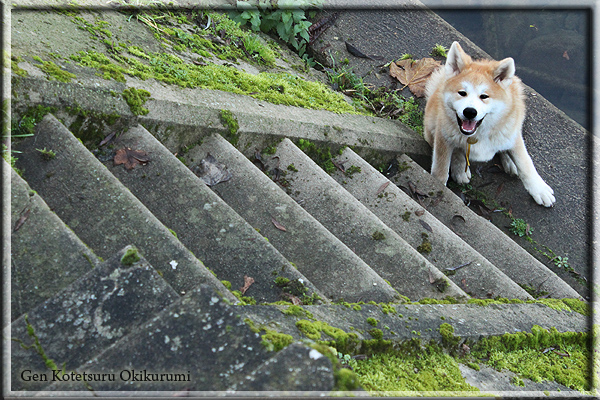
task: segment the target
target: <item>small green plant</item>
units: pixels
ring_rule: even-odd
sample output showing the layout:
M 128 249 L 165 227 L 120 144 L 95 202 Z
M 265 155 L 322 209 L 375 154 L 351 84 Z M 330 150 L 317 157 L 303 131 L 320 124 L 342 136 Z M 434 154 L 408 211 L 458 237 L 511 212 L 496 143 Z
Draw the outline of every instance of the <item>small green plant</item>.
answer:
M 447 53 L 448 49 L 442 45 L 438 44 L 436 44 L 433 48 L 430 54 L 433 56 L 447 57 Z
M 42 157 L 42 159 L 47 160 L 47 161 L 55 158 L 56 157 L 56 153 L 52 150 L 48 150 L 45 148 L 41 149 L 37 149 L 36 147 L 36 151 L 40 152 Z
M 529 236 L 533 231 L 533 229 L 522 219 L 515 219 L 517 218 L 513 219 L 509 228 L 510 232 L 520 237 L 527 236 Z
M 236 4 L 237 10 L 229 13 L 230 18 L 241 25 L 245 25 L 249 24 L 252 30 L 257 32 L 261 31 L 265 33 L 275 33 L 285 42 L 291 45 L 298 53 L 301 57 L 305 58 L 306 48 L 310 39 L 309 28 L 312 24 L 307 18 L 306 10 L 315 9 L 321 7 L 321 1 L 317 0 L 276 0 L 240 1 L 238 0 Z
M 567 269 L 569 268 L 568 257 L 564 257 L 558 256 L 554 259 L 554 264 L 558 267 L 560 268 Z
M 414 59 L 414 56 L 413 55 L 408 53 L 404 53 L 404 55 L 403 53 L 399 59 L 400 60 Z

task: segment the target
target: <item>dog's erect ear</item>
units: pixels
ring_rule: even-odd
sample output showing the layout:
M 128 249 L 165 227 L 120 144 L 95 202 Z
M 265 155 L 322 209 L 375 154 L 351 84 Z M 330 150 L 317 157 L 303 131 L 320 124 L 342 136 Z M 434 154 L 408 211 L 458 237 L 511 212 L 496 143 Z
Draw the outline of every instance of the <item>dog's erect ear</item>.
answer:
M 445 65 L 446 73 L 450 75 L 456 75 L 462 71 L 466 66 L 472 62 L 471 57 L 465 53 L 459 43 L 455 41 L 452 44 L 448 53 L 446 63 Z
M 494 72 L 494 81 L 504 86 L 509 86 L 511 83 L 515 73 L 515 64 L 513 58 L 508 57 L 504 59 L 499 62 L 497 67 Z

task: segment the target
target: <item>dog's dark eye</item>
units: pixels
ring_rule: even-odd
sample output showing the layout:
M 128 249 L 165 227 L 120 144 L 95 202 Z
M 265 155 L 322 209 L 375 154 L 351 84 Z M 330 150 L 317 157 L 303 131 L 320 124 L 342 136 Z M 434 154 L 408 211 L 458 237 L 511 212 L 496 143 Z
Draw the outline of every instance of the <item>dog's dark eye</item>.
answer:
M 480 99 L 484 100 L 485 99 L 489 98 L 489 95 L 485 94 L 481 94 L 480 97 Z
M 463 90 L 459 90 L 461 91 L 458 91 L 458 94 L 463 97 L 467 96 L 467 92 Z

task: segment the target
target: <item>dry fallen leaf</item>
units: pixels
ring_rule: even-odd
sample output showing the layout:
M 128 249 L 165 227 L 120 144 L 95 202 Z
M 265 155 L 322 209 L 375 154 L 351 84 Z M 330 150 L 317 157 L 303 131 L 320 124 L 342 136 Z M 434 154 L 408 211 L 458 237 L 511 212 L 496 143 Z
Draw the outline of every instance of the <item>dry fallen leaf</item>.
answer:
M 228 171 L 226 165 L 217 161 L 210 153 L 207 153 L 207 156 L 201 160 L 200 164 L 192 170 L 209 186 L 213 186 L 221 182 L 228 181 L 232 176 L 231 172 Z
M 408 86 L 410 91 L 417 97 L 425 97 L 425 85 L 432 72 L 440 66 L 440 62 L 431 58 L 424 58 L 416 61 L 411 59 L 399 60 L 399 61 L 390 63 L 390 70 L 389 74 L 399 80 L 405 87 Z
M 241 288 L 240 289 L 241 294 L 243 295 L 255 281 L 254 279 L 245 275 L 244 278 L 244 286 Z
M 387 188 L 390 183 L 390 181 L 387 181 L 383 184 L 382 184 L 376 193 L 376 197 L 377 196 L 381 193 Z
M 287 232 L 286 228 L 281 224 L 273 218 L 271 218 L 272 223 L 273 223 L 276 228 L 282 231 Z
M 129 170 L 134 168 L 137 164 L 145 165 L 149 160 L 146 151 L 137 150 L 133 150 L 130 148 L 123 148 L 118 150 L 117 150 L 113 159 L 114 165 L 118 165 L 123 164 L 125 168 Z
M 13 232 L 15 232 L 21 228 L 21 227 L 25 222 L 29 216 L 31 210 L 29 208 L 25 210 L 17 221 L 13 230 Z
M 425 214 L 425 210 L 424 209 L 420 209 L 420 210 L 415 211 L 415 215 L 421 217 L 419 216 L 423 216 Z

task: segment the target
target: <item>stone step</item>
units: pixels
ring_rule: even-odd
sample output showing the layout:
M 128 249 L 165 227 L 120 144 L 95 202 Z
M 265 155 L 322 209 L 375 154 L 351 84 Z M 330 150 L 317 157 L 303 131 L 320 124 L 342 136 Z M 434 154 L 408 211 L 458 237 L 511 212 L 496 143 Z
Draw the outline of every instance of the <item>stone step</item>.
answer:
M 286 299 L 283 290 L 273 282 L 278 277 L 303 283 L 294 294 L 303 297 L 301 292 L 306 291 L 305 296 L 311 299 L 313 294 L 325 299 L 324 294 L 314 287 L 312 283 L 296 269 L 262 236 L 209 188 L 206 184 L 185 166 L 144 128 L 139 125 L 121 134 L 115 142 L 113 151 L 128 148 L 146 153 L 149 160 L 146 164 L 129 170 L 120 165 L 114 165 L 112 159 L 104 163 L 108 170 L 120 180 L 163 224 L 176 233 L 177 238 L 222 280 L 230 281 L 233 290 L 243 287 L 245 283 L 244 276 L 253 278 L 254 282 L 243 295 L 252 297 L 259 302 L 272 302 Z
M 497 227 L 465 206 L 462 200 L 407 156 L 403 155 L 397 159 L 402 169 L 406 168 L 405 172 L 399 172 L 390 179 L 397 185 L 408 187 L 410 183 L 423 193 L 442 193 L 440 202 L 434 198 L 428 198 L 422 204 L 428 211 L 491 262 L 517 284 L 524 285 L 539 293 L 546 292 L 548 296 L 556 298 L 582 298 L 579 294 L 571 287 L 529 253 L 513 241 Z
M 201 146 L 191 149 L 186 155 L 192 169 L 209 153 L 220 162 L 225 163 L 232 177 L 229 181 L 212 186 L 213 190 L 264 236 L 313 283 L 329 298 L 336 301 L 343 299 L 347 301 L 373 300 L 379 302 L 393 301 L 397 295 L 384 280 L 290 197 L 241 153 L 219 135 L 212 135 L 203 139 Z
M 284 139 L 278 146 L 272 161 L 278 162 L 279 169 L 285 172 L 286 189 L 290 196 L 371 267 L 377 273 L 401 294 L 412 299 L 453 297 L 458 298 L 468 297 L 464 291 L 451 281 L 426 259 L 349 193 L 288 139 Z M 343 279 L 354 279 L 352 274 Z
M 346 148 L 336 162 L 342 166 L 347 173 L 337 170 L 331 176 L 386 224 L 469 295 L 480 298 L 492 298 L 499 297 L 525 299 L 533 299 L 530 295 L 421 206 L 395 185 L 390 182 L 387 178 L 349 148 Z M 408 169 L 404 174 L 409 174 Z
M 237 300 L 191 252 L 184 247 L 167 228 L 158 221 L 129 190 L 124 187 L 53 115 L 47 115 L 36 127 L 35 136 L 19 143 L 18 148 L 22 153 L 16 166 L 24 171 L 24 177 L 32 188 L 37 191 L 64 222 L 100 257 L 108 257 L 118 251 L 124 244 L 133 243 L 163 277 L 178 293 L 182 294 L 203 283 L 207 283 L 216 288 L 231 301 Z M 52 150 L 56 156 L 46 160 L 42 153 L 36 149 Z
M 224 391 L 238 384 L 248 375 L 265 368 L 264 363 L 274 355 L 261 342 L 261 338 L 248 327 L 241 316 L 245 307 L 227 305 L 209 286 L 203 285 L 188 293 L 182 300 L 165 309 L 99 355 L 76 368 L 77 372 L 91 374 L 113 374 L 113 380 L 88 382 L 88 396 L 98 395 L 106 391 L 136 391 L 140 394 L 167 390 L 173 396 L 201 394 L 205 396 Z M 319 388 L 331 389 L 332 375 L 332 363 L 324 357 L 318 357 L 316 369 L 309 350 L 304 350 L 295 368 L 302 368 L 294 373 L 300 376 L 309 374 Z M 288 379 L 288 369 L 274 368 L 264 377 L 267 382 L 262 382 L 262 387 L 273 387 Z M 74 390 L 87 390 L 82 382 L 55 382 L 48 390 L 54 395 L 64 394 Z M 306 378 L 296 386 L 288 387 L 290 391 L 307 389 Z M 161 379 L 146 380 L 161 374 L 169 374 Z M 138 376 L 142 381 L 135 380 Z
M 454 328 L 454 335 L 475 342 L 485 337 L 500 336 L 506 333 L 529 332 L 537 325 L 544 329 L 556 328 L 560 332 L 588 332 L 588 321 L 587 317 L 575 311 L 559 310 L 540 303 L 524 303 L 509 304 L 413 304 L 385 305 L 367 304 L 357 305 L 333 305 L 301 306 L 302 310 L 292 309 L 288 306 L 248 306 L 243 309 L 244 316 L 255 329 L 269 329 L 292 336 L 296 340 L 307 338 L 314 340 L 337 340 L 325 333 L 327 325 L 341 329 L 346 335 L 354 332 L 356 341 L 353 352 L 360 352 L 363 340 L 369 340 L 374 338 L 373 328 L 382 332 L 382 339 L 397 342 L 413 339 L 420 339 L 424 344 L 430 340 L 442 342 L 442 337 L 439 330 L 440 325 L 448 323 Z M 307 322 L 297 324 L 302 320 Z
M 48 206 L 44 201 L 6 162 L 2 160 L 5 182 L 11 182 L 10 195 L 10 226 L 11 232 L 9 253 L 11 265 L 10 276 L 10 321 L 5 319 L 5 324 L 15 320 L 24 313 L 43 302 L 98 265 L 100 261 L 92 251 L 63 222 Z
M 46 360 L 54 362 L 56 368 L 69 372 L 131 332 L 135 331 L 136 327 L 170 304 L 180 299 L 176 292 L 160 277 L 144 258 L 127 260 L 126 254 L 138 254 L 134 247 L 128 246 L 69 286 L 12 323 L 4 332 L 6 338 L 11 337 L 11 390 L 16 391 L 38 391 L 51 384 L 53 374 Z M 48 376 L 48 380 L 34 381 L 34 377 Z

